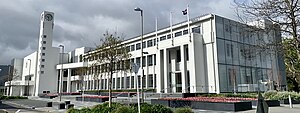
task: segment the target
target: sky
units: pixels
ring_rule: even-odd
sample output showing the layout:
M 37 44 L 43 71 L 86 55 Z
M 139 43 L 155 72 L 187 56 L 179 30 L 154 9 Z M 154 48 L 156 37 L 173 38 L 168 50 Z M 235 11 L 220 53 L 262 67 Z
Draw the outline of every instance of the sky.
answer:
M 233 0 L 0 0 L 0 65 L 8 65 L 13 58 L 22 58 L 36 51 L 38 46 L 38 41 L 40 21 L 40 14 L 44 11 L 54 12 L 54 18 L 53 47 L 58 47 L 58 45 L 63 44 L 67 52 L 73 50 L 78 47 L 94 47 L 100 43 L 100 39 L 103 38 L 104 31 L 115 32 L 121 35 L 126 39 L 140 35 L 141 31 L 140 24 L 140 13 L 133 10 L 136 7 L 143 9 L 144 15 L 144 29 L 146 33 L 155 30 L 155 18 L 158 18 L 158 28 L 161 28 L 169 26 L 170 12 L 173 12 L 172 20 L 174 24 L 186 20 L 186 17 L 182 15 L 182 10 L 186 9 L 188 3 L 189 4 L 190 18 L 196 17 L 205 14 L 213 13 L 231 19 L 236 19 L 236 15 L 233 4 Z

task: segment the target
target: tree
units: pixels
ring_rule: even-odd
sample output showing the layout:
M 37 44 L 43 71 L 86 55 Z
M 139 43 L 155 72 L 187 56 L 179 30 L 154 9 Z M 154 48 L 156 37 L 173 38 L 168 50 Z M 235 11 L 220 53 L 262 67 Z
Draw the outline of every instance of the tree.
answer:
M 111 107 L 112 96 L 111 91 L 112 93 L 112 78 L 114 73 L 118 73 L 120 71 L 126 71 L 130 69 L 129 59 L 131 55 L 130 55 L 126 45 L 121 38 L 117 36 L 117 33 L 111 34 L 107 31 L 104 35 L 103 33 L 104 39 L 101 40 L 102 42 L 96 49 L 85 56 L 87 58 L 91 61 L 96 61 L 96 63 L 90 71 L 93 73 L 107 73 L 108 77 L 109 100 L 109 107 Z
M 285 42 L 283 46 L 281 41 L 275 42 L 269 45 L 267 44 L 261 47 L 268 48 L 276 48 L 275 51 L 278 52 L 286 52 L 283 50 L 287 50 L 284 47 L 294 48 L 297 56 L 295 60 L 291 61 L 288 59 L 290 63 L 286 63 L 287 70 L 291 71 L 295 71 L 290 73 L 288 72 L 288 75 L 297 76 L 295 70 L 291 68 L 295 67 L 295 63 L 291 63 L 292 62 L 299 61 L 300 59 L 300 48 L 299 50 L 300 42 L 300 32 L 299 25 L 300 4 L 297 2 L 300 0 L 236 0 L 234 1 L 236 8 L 237 14 L 240 19 L 241 20 L 246 23 L 253 21 L 261 20 L 266 19 L 270 21 L 275 26 L 268 26 L 264 28 L 268 28 L 265 30 L 271 30 L 273 29 L 281 31 L 283 38 L 288 38 L 290 41 Z M 284 54 L 287 55 L 291 55 L 289 54 Z M 285 58 L 289 58 L 287 57 L 285 56 Z
M 300 74 L 300 62 L 299 57 L 297 51 L 297 49 L 290 45 L 291 41 L 294 41 L 291 39 L 285 39 L 283 43 L 285 50 L 285 60 L 284 58 L 285 62 L 286 70 L 288 77 L 287 75 L 288 89 L 294 91 L 299 92 Z

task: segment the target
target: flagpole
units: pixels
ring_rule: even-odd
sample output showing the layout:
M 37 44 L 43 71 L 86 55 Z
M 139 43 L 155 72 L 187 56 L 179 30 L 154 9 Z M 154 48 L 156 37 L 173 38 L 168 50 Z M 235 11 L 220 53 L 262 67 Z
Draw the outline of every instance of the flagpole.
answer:
M 187 15 L 188 29 L 189 39 L 191 43 L 191 38 L 190 25 L 189 12 L 189 5 L 187 3 Z
M 172 24 L 173 24 L 172 19 L 172 12 L 170 12 L 170 33 L 172 40 L 172 46 L 173 44 L 173 37 Z
M 158 50 L 158 40 L 159 40 L 157 36 L 158 36 L 158 32 L 157 34 L 158 28 L 158 21 L 156 16 L 155 20 L 155 24 L 156 38 L 156 42 L 155 42 Z

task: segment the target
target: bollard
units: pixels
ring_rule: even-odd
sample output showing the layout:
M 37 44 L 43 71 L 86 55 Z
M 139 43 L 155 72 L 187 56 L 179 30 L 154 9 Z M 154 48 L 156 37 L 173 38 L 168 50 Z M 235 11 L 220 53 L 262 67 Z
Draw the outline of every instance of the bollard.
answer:
M 65 105 L 71 104 L 70 103 L 70 101 L 65 101 Z
M 59 103 L 58 108 L 59 109 L 65 109 L 65 103 Z
M 47 102 L 46 108 L 47 107 L 52 107 L 52 102 Z
M 289 102 L 290 108 L 293 108 L 291 96 L 289 94 Z

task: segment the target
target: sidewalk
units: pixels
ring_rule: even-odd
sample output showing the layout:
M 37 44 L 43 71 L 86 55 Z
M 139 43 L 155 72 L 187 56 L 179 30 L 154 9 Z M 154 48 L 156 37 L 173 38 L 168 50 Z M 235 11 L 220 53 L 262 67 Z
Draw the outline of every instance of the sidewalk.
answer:
M 74 108 L 78 109 L 86 107 L 91 107 L 98 104 L 102 104 L 101 103 L 93 102 L 88 102 L 84 101 L 84 102 L 75 100 L 75 97 L 80 96 L 79 95 L 75 96 L 62 96 L 61 101 L 59 101 L 59 97 L 52 99 L 43 98 L 35 97 L 29 97 L 29 99 L 17 100 L 15 100 L 5 101 L 11 104 L 17 105 L 25 108 L 27 109 L 23 109 L 19 112 L 25 113 L 27 112 L 30 113 L 34 112 L 29 109 L 36 108 L 33 110 L 40 112 L 48 112 L 61 113 L 65 113 L 66 111 L 66 109 L 58 109 L 58 105 L 59 103 L 63 103 L 66 101 L 71 101 L 71 104 L 74 104 Z M 277 107 L 269 107 L 269 113 L 300 113 L 300 104 L 295 104 L 294 103 L 293 108 L 289 108 L 289 105 L 285 105 L 281 104 L 281 106 Z M 220 111 L 206 110 L 194 109 L 192 110 L 196 113 L 233 113 L 235 112 Z M 242 111 L 237 113 L 256 113 L 256 108 L 253 108 L 252 110 Z M 53 107 L 44 107 L 47 102 L 53 102 Z

